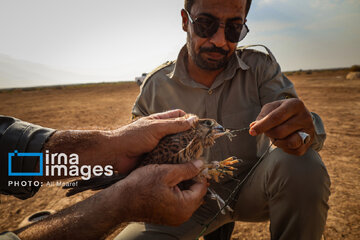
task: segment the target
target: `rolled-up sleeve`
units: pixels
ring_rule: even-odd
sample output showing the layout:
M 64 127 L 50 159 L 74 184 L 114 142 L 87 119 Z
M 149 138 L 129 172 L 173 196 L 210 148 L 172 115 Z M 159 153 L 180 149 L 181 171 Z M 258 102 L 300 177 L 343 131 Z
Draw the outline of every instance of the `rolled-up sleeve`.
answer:
M 0 166 L 1 164 L 0 173 L 0 193 L 14 196 L 21 199 L 25 199 L 33 196 L 41 186 L 35 186 L 31 184 L 33 176 L 9 176 L 8 166 L 9 162 L 9 153 L 14 153 L 14 151 L 18 151 L 20 153 L 41 153 L 43 146 L 48 139 L 55 131 L 54 129 L 46 128 L 19 120 L 15 118 L 0 115 Z M 38 157 L 18 157 L 16 161 L 11 161 L 11 172 L 35 172 L 39 159 Z M 14 183 L 15 182 L 21 184 L 10 184 L 10 182 Z M 29 183 L 21 185 L 24 181 Z
M 3 232 L 5 233 L 0 233 L 0 240 L 21 240 L 15 233 L 11 232 Z

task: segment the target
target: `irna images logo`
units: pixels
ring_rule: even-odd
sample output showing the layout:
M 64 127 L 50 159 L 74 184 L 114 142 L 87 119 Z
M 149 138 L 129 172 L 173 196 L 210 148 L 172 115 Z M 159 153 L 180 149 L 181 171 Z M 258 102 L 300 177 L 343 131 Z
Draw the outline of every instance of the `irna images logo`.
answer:
M 20 153 L 16 150 L 12 153 L 13 152 L 8 153 L 8 176 L 39 176 L 64 177 L 78 177 L 80 176 L 83 180 L 87 180 L 91 178 L 91 176 L 99 176 L 103 175 L 108 176 L 113 176 L 113 166 L 109 165 L 104 166 L 98 165 L 80 165 L 80 161 L 78 155 L 74 153 L 68 155 L 64 153 L 51 153 L 47 150 L 43 153 Z M 26 157 L 38 157 L 39 161 L 39 172 L 25 172 L 13 171 L 14 161 L 26 161 Z

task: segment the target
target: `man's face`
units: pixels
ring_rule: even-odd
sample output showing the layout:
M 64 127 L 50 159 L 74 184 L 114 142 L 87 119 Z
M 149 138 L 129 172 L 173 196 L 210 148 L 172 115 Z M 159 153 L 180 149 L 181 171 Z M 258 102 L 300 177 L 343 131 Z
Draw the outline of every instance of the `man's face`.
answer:
M 237 43 L 233 43 L 227 40 L 225 36 L 225 30 L 224 25 L 228 21 L 243 24 L 246 22 L 245 17 L 246 0 L 196 0 L 191 9 L 190 15 L 193 20 L 201 16 L 211 16 L 219 19 L 222 26 L 218 28 L 216 33 L 207 38 L 199 37 L 194 31 L 194 26 L 190 21 L 184 11 L 182 12 L 183 24 L 183 28 L 187 33 L 187 49 L 192 62 L 193 62 L 199 67 L 206 70 L 218 70 L 224 68 L 227 64 L 230 58 L 234 53 L 236 49 Z

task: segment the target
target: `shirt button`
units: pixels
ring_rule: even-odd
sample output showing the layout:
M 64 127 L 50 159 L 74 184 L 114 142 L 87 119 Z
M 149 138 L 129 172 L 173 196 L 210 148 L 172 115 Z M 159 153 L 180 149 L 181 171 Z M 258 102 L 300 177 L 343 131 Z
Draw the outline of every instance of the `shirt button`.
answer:
M 208 93 L 210 95 L 214 92 L 211 90 L 209 90 Z

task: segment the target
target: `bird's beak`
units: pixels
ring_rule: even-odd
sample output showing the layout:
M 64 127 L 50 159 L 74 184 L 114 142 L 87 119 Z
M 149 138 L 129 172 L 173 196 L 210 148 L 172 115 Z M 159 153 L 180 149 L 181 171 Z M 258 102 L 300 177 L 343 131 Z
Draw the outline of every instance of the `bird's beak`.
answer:
M 226 134 L 226 131 L 224 127 L 219 124 L 217 124 L 214 128 L 213 126 L 213 131 L 212 129 L 213 135 L 215 139 L 220 137 Z

